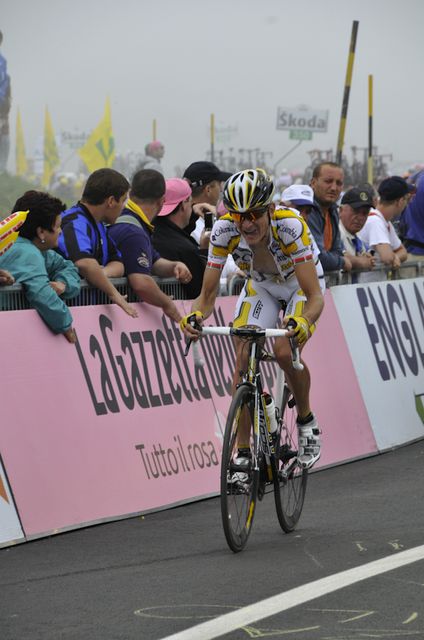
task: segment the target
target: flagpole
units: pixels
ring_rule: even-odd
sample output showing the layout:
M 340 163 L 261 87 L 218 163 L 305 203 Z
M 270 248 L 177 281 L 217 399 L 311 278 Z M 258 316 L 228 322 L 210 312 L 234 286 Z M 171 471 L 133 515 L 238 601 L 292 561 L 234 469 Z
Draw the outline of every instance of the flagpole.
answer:
M 353 68 L 357 36 L 359 21 L 353 21 L 351 37 L 348 58 L 344 91 L 338 137 L 336 157 L 336 162 L 341 165 L 345 131 L 347 115 L 349 99 Z
M 368 182 L 373 185 L 373 76 L 369 74 L 368 79 L 368 165 L 367 169 Z
M 211 158 L 211 162 L 215 162 L 214 144 L 215 146 L 215 119 L 214 114 L 211 114 L 210 119 L 210 146 Z

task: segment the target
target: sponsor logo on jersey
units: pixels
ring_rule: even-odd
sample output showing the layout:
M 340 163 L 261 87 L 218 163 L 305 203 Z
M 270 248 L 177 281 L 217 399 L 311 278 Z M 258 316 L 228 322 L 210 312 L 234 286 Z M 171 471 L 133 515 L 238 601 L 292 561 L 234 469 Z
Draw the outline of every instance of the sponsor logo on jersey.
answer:
M 263 303 L 259 300 L 256 304 L 253 311 L 253 314 L 252 314 L 255 319 L 258 319 L 262 310 L 263 306 Z

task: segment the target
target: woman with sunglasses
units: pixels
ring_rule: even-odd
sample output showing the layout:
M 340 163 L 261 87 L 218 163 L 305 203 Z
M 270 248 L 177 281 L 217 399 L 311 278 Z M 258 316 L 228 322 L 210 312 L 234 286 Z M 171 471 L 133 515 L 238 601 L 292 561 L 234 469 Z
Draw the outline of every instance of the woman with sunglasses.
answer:
M 194 320 L 199 324 L 212 313 L 216 299 L 220 275 L 228 254 L 231 253 L 238 267 L 248 278 L 237 302 L 233 326 L 238 327 L 250 325 L 268 328 L 277 326 L 281 309 L 286 311 L 282 326 L 292 326 L 301 350 L 315 329 L 315 324 L 323 310 L 325 282 L 323 271 L 318 258 L 318 251 L 306 223 L 297 212 L 289 209 L 276 209 L 273 202 L 274 184 L 268 175 L 261 169 L 241 171 L 230 177 L 224 187 L 223 202 L 228 214 L 216 221 L 211 233 L 208 261 L 204 276 L 202 290 L 198 299 L 193 302 L 192 313 L 181 320 L 181 327 L 187 337 L 197 339 L 200 333 L 190 324 Z M 298 460 L 306 468 L 310 468 L 320 457 L 320 429 L 309 404 L 310 375 L 305 363 L 302 371 L 295 370 L 292 365 L 290 346 L 288 340 L 280 338 L 275 341 L 275 355 L 294 395 L 298 413 L 299 445 Z M 242 360 L 243 344 L 239 343 L 237 347 L 237 361 L 233 382 L 235 387 L 239 381 L 240 364 Z M 248 457 L 248 452 L 240 450 L 239 458 Z

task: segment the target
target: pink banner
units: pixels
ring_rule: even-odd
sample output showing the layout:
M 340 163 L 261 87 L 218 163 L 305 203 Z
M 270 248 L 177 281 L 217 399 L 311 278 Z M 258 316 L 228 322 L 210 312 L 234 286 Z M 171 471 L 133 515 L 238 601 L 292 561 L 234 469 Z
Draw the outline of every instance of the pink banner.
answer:
M 205 370 L 194 370 L 192 358 L 183 358 L 184 344 L 180 330 L 154 307 L 139 303 L 140 318 L 131 319 L 115 306 L 82 307 L 73 309 L 79 344 L 71 346 L 63 337 L 52 335 L 34 311 L 0 312 L 0 330 L 3 337 L 2 358 L 4 399 L 1 432 L 1 453 L 26 536 L 33 537 L 77 526 L 155 509 L 218 492 L 222 433 L 230 400 L 234 352 L 229 338 L 209 338 L 203 341 Z M 376 452 L 375 443 L 331 296 L 327 293 L 327 305 L 316 334 L 305 353 L 313 378 L 313 406 L 324 429 L 322 466 Z M 227 324 L 232 318 L 235 298 L 219 298 L 212 324 Z M 276 370 L 275 365 L 266 367 L 268 388 L 273 388 Z

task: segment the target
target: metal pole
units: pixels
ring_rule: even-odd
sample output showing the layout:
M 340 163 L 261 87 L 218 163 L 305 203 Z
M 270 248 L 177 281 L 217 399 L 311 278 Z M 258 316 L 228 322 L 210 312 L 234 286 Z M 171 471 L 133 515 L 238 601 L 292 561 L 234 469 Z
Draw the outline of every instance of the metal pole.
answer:
M 275 176 L 276 168 L 280 162 L 286 158 L 289 155 L 297 148 L 299 147 L 299 146 L 302 142 L 302 140 L 299 140 L 294 147 L 293 147 L 278 160 L 274 165 L 273 170 Z
M 368 79 L 368 163 L 367 170 L 368 182 L 373 185 L 373 76 L 369 74 Z
M 214 150 L 215 140 L 215 121 L 214 114 L 211 114 L 210 119 L 210 142 L 211 158 L 211 162 L 215 162 L 215 154 Z
M 152 141 L 156 141 L 157 139 L 157 123 L 156 119 L 153 119 L 152 130 L 152 132 L 153 136 Z
M 338 137 L 336 157 L 336 162 L 341 165 L 342 159 L 342 154 L 344 142 L 344 138 L 348 108 L 350 89 L 352 77 L 354 59 L 359 21 L 353 21 L 351 37 L 349 50 L 343 99 Z

